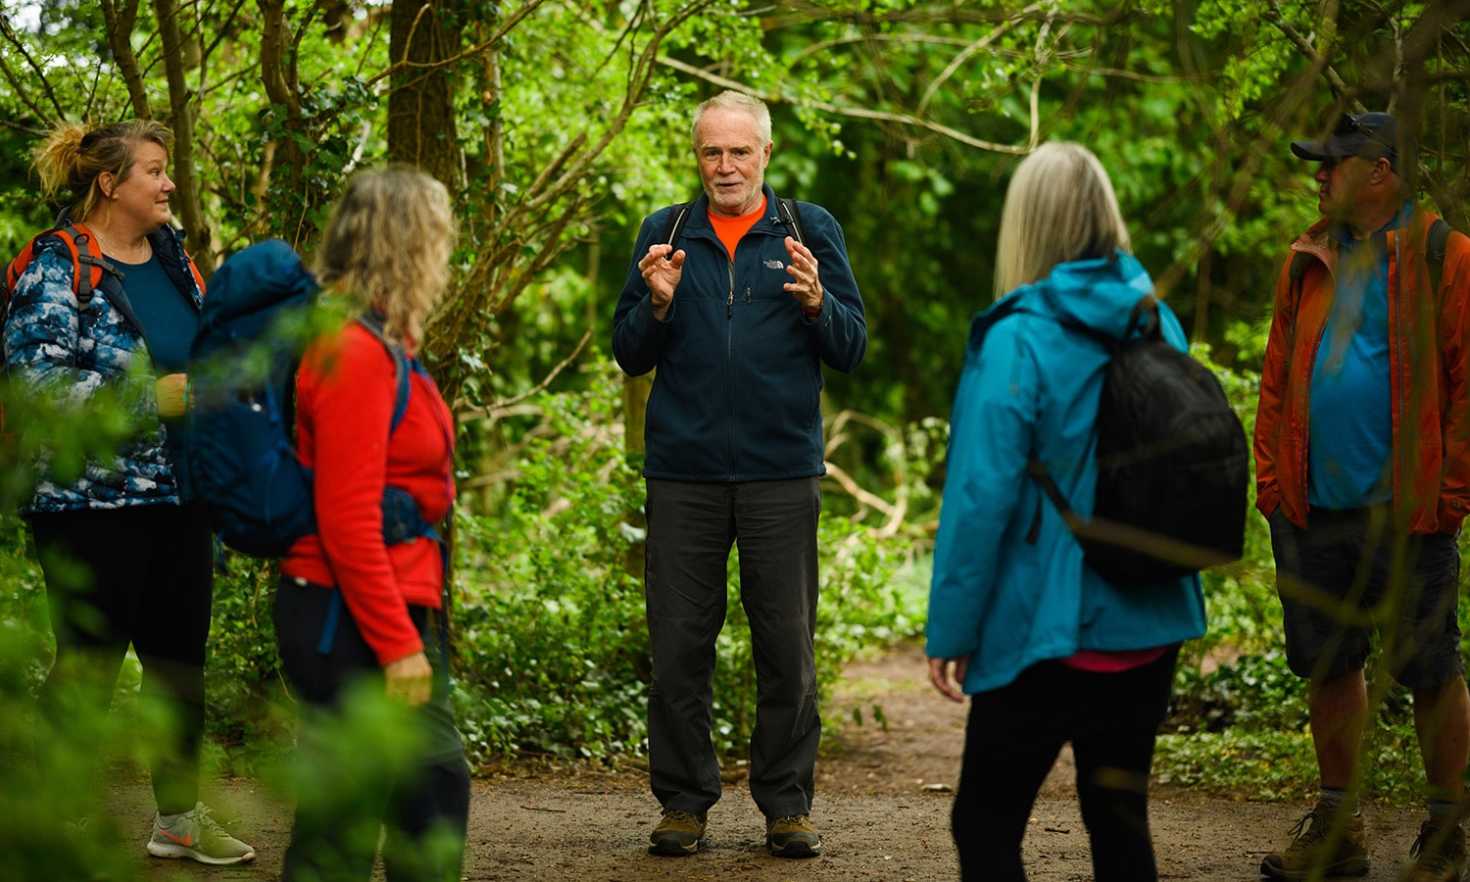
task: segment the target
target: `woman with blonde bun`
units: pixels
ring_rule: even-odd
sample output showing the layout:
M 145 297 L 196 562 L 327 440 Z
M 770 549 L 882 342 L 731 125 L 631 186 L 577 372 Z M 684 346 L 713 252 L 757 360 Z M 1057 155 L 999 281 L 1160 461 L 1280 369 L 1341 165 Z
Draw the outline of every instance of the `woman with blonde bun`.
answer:
M 337 792 L 302 792 L 281 877 L 288 882 L 363 880 L 371 878 L 380 831 L 386 825 L 384 862 L 390 882 L 458 882 L 467 825 L 470 783 L 462 743 L 451 712 L 445 599 L 445 550 L 431 527 L 447 517 L 455 492 L 453 477 L 454 421 L 432 378 L 414 359 L 426 319 L 447 286 L 455 230 L 448 193 L 442 183 L 414 168 L 396 166 L 355 173 L 333 212 L 317 255 L 317 275 L 326 293 L 353 301 L 361 315 L 308 347 L 296 376 L 297 453 L 312 475 L 317 532 L 297 540 L 283 562 L 274 618 L 283 671 L 303 706 L 302 747 L 316 769 L 343 770 Z M 329 724 L 355 685 L 377 691 L 412 707 L 417 746 L 402 769 L 377 768 L 363 774 L 356 746 L 333 735 L 342 730 Z M 384 513 L 388 490 L 411 497 L 419 525 L 410 538 L 385 538 Z M 409 381 L 407 401 L 399 408 L 400 377 Z
M 46 582 L 57 646 L 57 658 L 43 694 L 43 706 L 59 713 L 61 696 L 85 685 L 93 690 L 90 699 L 104 706 L 129 643 L 143 663 L 143 689 L 173 708 L 178 730 L 150 767 L 157 809 L 147 850 L 152 856 L 223 865 L 251 861 L 255 851 L 222 830 L 199 800 L 198 765 L 204 722 L 204 661 L 210 618 L 213 562 L 208 520 L 182 502 L 166 448 L 167 422 L 183 415 L 187 399 L 186 360 L 197 326 L 204 285 L 170 220 L 169 198 L 175 187 L 167 171 L 172 134 L 157 121 L 133 120 L 97 127 L 74 123 L 57 125 L 33 156 L 44 195 L 65 205 L 55 227 L 35 237 L 15 284 L 3 330 L 3 352 L 8 376 L 34 394 L 52 396 L 65 406 L 84 406 L 102 391 L 118 394 L 134 414 L 136 437 L 107 461 L 87 461 L 79 474 L 54 474 L 43 468 L 23 513 L 33 532 Z M 142 385 L 134 381 L 140 367 L 154 378 Z

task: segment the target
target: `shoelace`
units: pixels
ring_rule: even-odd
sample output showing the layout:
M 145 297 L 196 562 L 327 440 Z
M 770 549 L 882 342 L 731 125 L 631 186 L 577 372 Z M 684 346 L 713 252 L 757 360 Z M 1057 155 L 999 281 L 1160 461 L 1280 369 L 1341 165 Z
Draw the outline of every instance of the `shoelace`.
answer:
M 1315 822 L 1318 816 L 1318 810 L 1314 808 L 1301 818 L 1287 834 L 1294 841 L 1309 840 L 1322 838 L 1322 833 Z
M 1427 859 L 1419 861 L 1420 865 L 1435 869 L 1451 866 L 1453 862 L 1449 855 L 1445 853 L 1444 847 L 1447 843 L 1450 833 L 1442 828 L 1425 823 L 1421 827 L 1420 831 L 1410 849 L 1410 856 L 1417 859 L 1423 855 Z M 1432 842 L 1436 847 L 1430 854 L 1424 855 L 1425 847 Z
M 796 826 L 801 826 L 806 816 L 796 815 L 794 816 L 782 816 L 775 818 L 772 824 L 773 827 L 784 823 Z
M 691 812 L 680 810 L 672 810 L 662 813 L 665 819 L 678 822 L 682 821 L 691 823 L 696 825 L 700 823 L 698 816 Z
M 193 816 L 199 826 L 201 834 L 205 833 L 214 834 L 219 834 L 223 832 L 223 828 L 213 819 L 208 808 L 201 803 L 199 803 L 193 813 Z

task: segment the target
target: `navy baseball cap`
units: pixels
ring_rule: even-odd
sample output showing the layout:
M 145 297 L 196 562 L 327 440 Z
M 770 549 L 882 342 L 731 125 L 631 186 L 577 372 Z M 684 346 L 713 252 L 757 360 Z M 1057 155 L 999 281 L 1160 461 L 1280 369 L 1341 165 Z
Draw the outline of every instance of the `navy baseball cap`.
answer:
M 1396 166 L 1397 140 L 1397 127 L 1395 118 L 1390 114 L 1378 112 L 1366 112 L 1358 114 L 1343 114 L 1328 137 L 1319 141 L 1299 140 L 1291 142 L 1291 152 L 1299 158 L 1313 161 L 1336 160 L 1354 156 L 1370 160 L 1385 157 Z

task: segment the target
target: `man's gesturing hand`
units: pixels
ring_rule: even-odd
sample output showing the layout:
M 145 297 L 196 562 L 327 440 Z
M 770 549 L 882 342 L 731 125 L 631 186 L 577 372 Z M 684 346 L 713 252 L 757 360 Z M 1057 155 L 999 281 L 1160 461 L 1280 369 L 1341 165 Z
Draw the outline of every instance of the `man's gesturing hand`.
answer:
M 675 290 L 680 282 L 686 254 L 682 249 L 674 252 L 670 244 L 654 244 L 639 263 L 639 270 L 649 290 L 654 314 L 658 320 L 663 321 L 673 300 Z
M 787 271 L 794 279 L 784 284 L 784 289 L 792 294 L 805 313 L 813 316 L 821 310 L 823 293 L 818 274 L 818 262 L 811 250 L 788 235 L 784 241 L 789 257 Z

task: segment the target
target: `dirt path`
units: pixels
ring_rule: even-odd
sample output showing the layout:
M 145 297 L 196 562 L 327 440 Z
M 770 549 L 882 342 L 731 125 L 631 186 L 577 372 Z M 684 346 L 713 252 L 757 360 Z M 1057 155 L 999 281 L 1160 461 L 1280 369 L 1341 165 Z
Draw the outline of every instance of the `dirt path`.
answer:
M 925 785 L 951 785 L 957 775 L 965 709 L 937 698 L 920 679 L 921 657 L 910 650 L 850 668 L 838 695 L 823 715 L 828 720 L 815 814 L 828 849 L 820 859 L 802 862 L 778 861 L 762 851 L 763 824 L 743 783 L 744 768 L 729 769 L 724 797 L 710 815 L 711 849 L 689 859 L 654 858 L 645 853 L 646 835 L 658 812 L 642 771 L 632 767 L 616 771 L 560 770 L 518 763 L 475 782 L 466 879 L 598 882 L 641 882 L 645 880 L 718 880 L 724 882 L 891 880 L 951 880 L 958 877 L 947 821 L 952 793 Z M 1162 789 L 1155 792 L 1151 818 L 1163 880 L 1256 880 L 1259 861 L 1303 811 L 1301 805 L 1231 802 Z M 1087 838 L 1073 799 L 1071 757 L 1065 753 L 1039 799 L 1024 849 L 1032 882 L 1091 880 Z M 276 878 L 289 829 L 290 813 L 246 781 L 219 782 L 212 803 L 235 814 L 234 827 L 255 844 L 261 856 L 254 868 L 218 869 L 151 861 L 150 878 L 242 882 Z M 1366 812 L 1375 864 L 1370 882 L 1397 880 L 1419 819 L 1414 811 L 1376 807 Z M 146 839 L 150 796 L 140 784 L 119 787 L 116 806 L 137 821 L 139 843 Z M 881 703 L 887 731 L 872 720 L 872 704 Z M 852 709 L 862 709 L 863 725 L 853 723 Z

